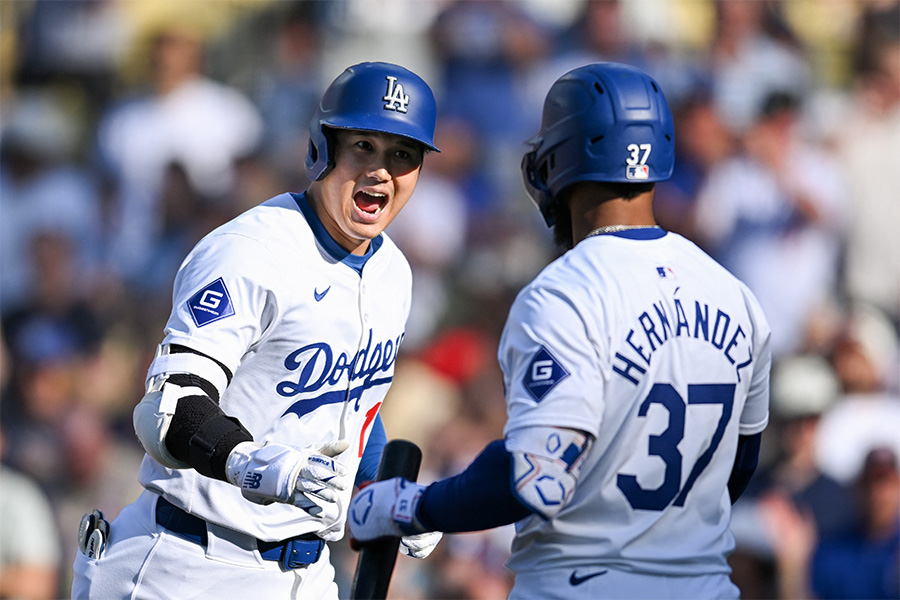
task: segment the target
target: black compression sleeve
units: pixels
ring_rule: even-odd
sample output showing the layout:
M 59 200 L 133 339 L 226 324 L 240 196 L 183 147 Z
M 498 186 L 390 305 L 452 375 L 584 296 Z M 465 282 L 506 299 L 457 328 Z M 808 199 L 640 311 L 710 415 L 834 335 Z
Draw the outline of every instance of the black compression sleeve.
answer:
M 193 374 L 178 373 L 167 376 L 167 382 L 183 387 L 199 387 L 206 395 L 189 396 L 179 399 L 165 439 L 166 447 L 173 457 L 188 464 L 203 475 L 226 481 L 225 466 L 230 451 L 239 443 L 252 440 L 252 436 L 237 419 L 226 415 L 218 405 L 219 393 L 215 386 L 205 379 Z M 223 363 L 208 355 L 183 345 L 171 344 L 169 350 L 173 353 L 191 353 L 206 357 L 215 362 L 225 372 L 227 384 L 231 382 L 232 373 Z
M 233 448 L 238 444 L 245 441 L 252 441 L 252 437 L 236 418 L 221 413 L 202 423 L 190 440 L 190 457 L 189 464 L 202 474 L 206 476 L 226 481 L 226 464 L 228 456 Z
M 737 500 L 746 488 L 757 466 L 761 442 L 761 433 L 750 436 L 739 436 L 738 445 L 733 469 L 727 485 L 732 505 Z
M 502 439 L 490 443 L 463 473 L 431 484 L 424 492 L 417 510 L 417 518 L 428 531 L 459 532 L 484 530 L 516 522 L 532 514 L 530 510 L 518 500 L 513 491 L 511 458 Z
M 252 441 L 252 436 L 237 419 L 227 416 L 209 396 L 196 395 L 180 398 L 165 439 L 166 447 L 173 457 L 188 464 L 203 475 L 225 481 L 225 465 L 228 455 L 237 444 L 244 441 Z

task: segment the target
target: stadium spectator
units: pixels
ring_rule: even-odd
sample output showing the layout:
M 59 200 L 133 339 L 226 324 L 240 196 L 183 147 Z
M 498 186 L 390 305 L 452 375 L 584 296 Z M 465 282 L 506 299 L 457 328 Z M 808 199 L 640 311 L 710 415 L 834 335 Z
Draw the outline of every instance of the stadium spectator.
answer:
M 102 247 L 102 222 L 100 193 L 96 183 L 96 174 L 76 161 L 81 133 L 76 122 L 77 114 L 65 110 L 64 99 L 49 89 L 34 88 L 17 94 L 5 108 L 0 147 L 0 313 L 6 315 L 26 303 L 33 292 L 35 279 L 29 255 L 35 236 L 39 231 L 55 231 L 70 237 L 73 263 L 83 274 L 83 281 L 87 281 L 92 270 L 98 268 Z
M 770 455 L 749 485 L 741 502 L 736 504 L 732 520 L 732 529 L 738 547 L 729 559 L 745 598 L 801 598 L 797 590 L 779 590 L 777 585 L 797 581 L 789 570 L 803 566 L 792 559 L 796 553 L 781 536 L 780 529 L 769 529 L 768 524 L 782 513 L 771 516 L 770 512 L 788 510 L 805 516 L 822 536 L 832 536 L 846 533 L 852 524 L 853 506 L 850 489 L 819 469 L 816 453 L 816 433 L 821 417 L 838 399 L 840 392 L 839 382 L 829 362 L 823 357 L 811 354 L 791 356 L 774 365 L 771 391 L 772 419 L 764 441 Z
M 850 180 L 849 194 L 850 206 L 845 267 L 843 271 L 843 289 L 851 299 L 876 306 L 892 320 L 895 330 L 900 331 L 900 239 L 897 233 L 900 222 L 900 205 L 897 201 L 898 172 L 896 152 L 900 138 L 900 2 L 870 2 L 861 17 L 855 46 L 859 49 L 853 86 L 852 104 L 849 114 L 844 116 L 837 133 L 839 155 Z
M 767 511 L 776 544 L 779 567 L 779 584 L 782 598 L 831 600 L 862 599 L 892 599 L 900 597 L 900 474 L 896 455 L 891 448 L 879 447 L 869 451 L 855 480 L 858 504 L 855 514 L 857 522 L 850 532 L 836 536 L 821 535 L 813 520 L 783 500 L 772 499 Z
M 110 257 L 128 283 L 140 282 L 144 270 L 148 268 L 155 245 L 159 243 L 163 217 L 161 193 L 167 170 L 173 162 L 183 165 L 191 184 L 202 194 L 215 199 L 226 199 L 234 182 L 233 162 L 256 149 L 263 128 L 258 110 L 243 93 L 203 74 L 204 39 L 188 22 L 164 24 L 151 36 L 149 57 L 152 65 L 151 89 L 132 98 L 123 99 L 108 108 L 97 129 L 97 148 L 101 164 L 114 189 L 114 237 L 111 241 Z
M 28 600 L 48 600 L 58 597 L 59 591 L 58 584 L 61 552 L 57 524 L 46 494 L 32 478 L 0 462 L 0 533 L 0 597 Z M 6 442 L 6 436 L 0 431 L 0 457 Z
M 823 415 L 817 434 L 816 445 L 817 461 L 822 470 L 842 482 L 849 483 L 860 471 L 866 454 L 875 446 L 888 446 L 900 455 L 900 397 L 896 385 L 900 344 L 895 330 L 883 313 L 871 307 L 856 306 L 849 313 L 834 343 L 830 359 L 841 386 L 841 395 L 837 403 Z
M 731 0 L 713 0 L 715 19 L 714 33 L 707 64 L 708 79 L 713 98 L 721 119 L 736 133 L 741 134 L 753 124 L 765 99 L 775 92 L 786 92 L 792 96 L 804 97 L 812 85 L 812 72 L 805 53 L 794 33 L 778 12 L 778 2 Z
M 847 183 L 832 157 L 802 137 L 798 129 L 798 118 L 802 109 L 799 98 L 777 91 L 766 98 L 755 122 L 743 137 L 743 152 L 714 166 L 698 194 L 694 215 L 696 240 L 746 283 L 757 297 L 772 325 L 772 351 L 775 358 L 805 350 L 808 321 L 832 296 L 836 287 L 844 222 L 849 208 L 846 204 Z

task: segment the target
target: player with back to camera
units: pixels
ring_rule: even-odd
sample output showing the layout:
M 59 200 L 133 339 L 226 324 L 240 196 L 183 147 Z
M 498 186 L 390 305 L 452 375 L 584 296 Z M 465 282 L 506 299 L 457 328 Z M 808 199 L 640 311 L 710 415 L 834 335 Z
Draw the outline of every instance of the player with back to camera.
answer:
M 436 108 L 433 92 L 421 78 L 397 64 L 363 63 L 347 69 L 328 87 L 311 122 L 306 169 L 312 183 L 304 193 L 284 193 L 262 203 L 205 236 L 186 257 L 174 281 L 173 308 L 161 344 L 147 374 L 147 393 L 134 410 L 134 428 L 146 452 L 138 477 L 146 490 L 111 523 L 86 514 L 72 589 L 73 598 L 338 598 L 326 541 L 341 539 L 354 481 L 374 480 L 386 436 L 378 411 L 389 387 L 410 307 L 411 271 L 406 259 L 383 231 L 411 198 L 426 152 L 433 151 Z M 421 559 L 429 553 L 440 537 L 405 537 L 402 550 Z
M 498 350 L 509 412 L 503 439 L 490 443 L 463 473 L 425 486 L 399 479 L 370 484 L 352 499 L 348 521 L 352 537 L 360 543 L 382 536 L 436 531 L 463 532 L 517 523 L 508 566 L 516 575 L 510 598 L 738 598 L 726 559 L 735 544 L 729 530 L 731 509 L 756 467 L 761 434 L 768 421 L 770 331 L 760 307 L 747 287 L 685 238 L 657 227 L 653 215 L 654 182 L 670 178 L 674 165 L 672 116 L 658 84 L 646 74 L 625 64 L 597 63 L 575 69 L 555 81 L 545 99 L 541 129 L 521 163 L 528 192 L 566 253 L 544 269 L 514 300 Z

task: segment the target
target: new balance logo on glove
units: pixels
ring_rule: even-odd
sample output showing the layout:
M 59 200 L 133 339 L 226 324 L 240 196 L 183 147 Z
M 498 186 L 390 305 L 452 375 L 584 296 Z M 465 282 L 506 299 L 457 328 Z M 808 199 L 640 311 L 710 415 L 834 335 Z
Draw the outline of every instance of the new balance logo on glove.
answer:
M 257 489 L 261 486 L 262 474 L 254 472 L 246 473 L 241 487 L 247 489 Z

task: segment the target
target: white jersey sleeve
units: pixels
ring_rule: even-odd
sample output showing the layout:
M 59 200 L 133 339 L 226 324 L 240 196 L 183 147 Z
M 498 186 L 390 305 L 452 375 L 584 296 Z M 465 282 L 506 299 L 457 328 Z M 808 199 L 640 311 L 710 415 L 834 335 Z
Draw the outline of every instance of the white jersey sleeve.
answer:
M 176 276 L 173 295 L 173 311 L 167 324 L 166 343 L 184 344 L 219 360 L 233 373 L 237 370 L 242 358 L 251 347 L 263 343 L 280 316 L 279 304 L 290 302 L 287 277 L 269 250 L 257 240 L 234 234 L 222 234 L 202 240 L 184 263 Z M 226 320 L 227 327 L 208 327 L 212 322 Z
M 769 412 L 769 380 L 772 362 L 770 343 L 771 332 L 762 310 L 756 298 L 744 284 L 740 283 L 747 309 L 748 318 L 752 328 L 752 343 L 749 351 L 754 355 L 749 376 L 750 382 L 746 400 L 741 414 L 739 431 L 740 435 L 754 435 L 762 432 L 768 424 Z
M 609 374 L 600 365 L 602 340 L 592 338 L 580 309 L 562 289 L 533 285 L 522 292 L 511 309 L 500 347 L 499 361 L 505 377 L 509 417 L 505 433 L 522 427 L 537 426 L 556 426 L 584 431 L 596 438 L 602 420 L 605 379 Z M 547 397 L 552 399 L 553 411 L 534 410 Z

